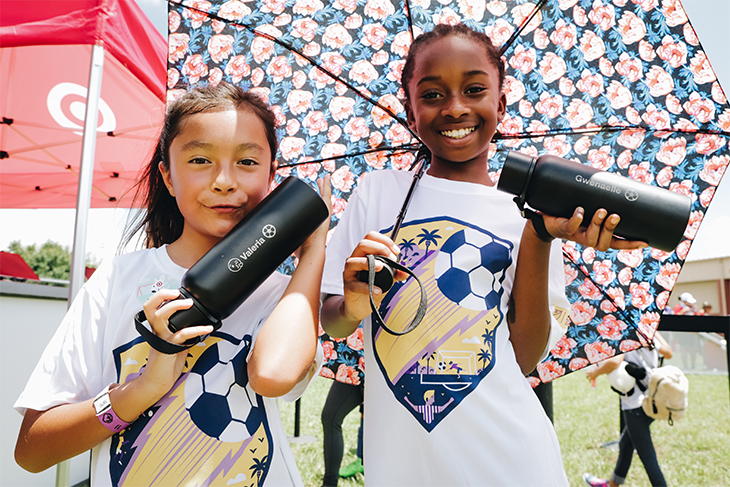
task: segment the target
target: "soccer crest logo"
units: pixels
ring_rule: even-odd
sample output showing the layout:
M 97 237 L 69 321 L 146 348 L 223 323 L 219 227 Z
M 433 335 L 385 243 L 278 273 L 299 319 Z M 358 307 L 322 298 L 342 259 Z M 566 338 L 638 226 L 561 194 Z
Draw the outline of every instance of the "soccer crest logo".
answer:
M 376 359 L 392 391 L 400 402 L 427 431 L 432 431 L 479 383 L 492 369 L 495 363 L 495 337 L 497 327 L 503 322 L 504 312 L 501 304 L 504 292 L 502 285 L 512 264 L 512 243 L 491 233 L 445 217 L 436 219 L 415 221 L 401 228 L 397 243 L 401 249 L 401 262 L 413 270 L 425 286 L 429 305 L 423 321 L 413 332 L 400 336 L 393 336 L 376 327 L 371 328 Z M 390 327 L 400 329 L 410 322 L 417 308 L 420 291 L 414 279 L 396 283 L 383 300 L 379 311 Z

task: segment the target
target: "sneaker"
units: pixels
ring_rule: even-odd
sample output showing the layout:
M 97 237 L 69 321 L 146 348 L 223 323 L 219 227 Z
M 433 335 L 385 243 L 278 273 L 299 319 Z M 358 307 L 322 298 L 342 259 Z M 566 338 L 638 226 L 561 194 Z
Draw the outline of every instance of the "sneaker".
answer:
M 353 476 L 359 473 L 363 473 L 364 471 L 363 463 L 361 458 L 357 458 L 357 459 L 348 465 L 339 469 L 339 476 L 345 478 Z
M 583 475 L 584 482 L 591 487 L 609 487 L 609 483 L 608 480 L 599 478 L 587 473 Z

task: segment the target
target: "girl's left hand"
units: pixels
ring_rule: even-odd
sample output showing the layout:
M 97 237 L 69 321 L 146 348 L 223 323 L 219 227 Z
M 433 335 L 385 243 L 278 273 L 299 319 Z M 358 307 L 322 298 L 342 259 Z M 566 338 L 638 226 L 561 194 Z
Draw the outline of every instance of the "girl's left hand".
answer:
M 554 237 L 573 241 L 585 246 L 593 247 L 600 251 L 605 251 L 611 248 L 623 250 L 627 250 L 647 247 L 647 242 L 627 240 L 615 237 L 613 233 L 620 220 L 620 216 L 616 214 L 609 215 L 605 209 L 597 210 L 589 224 L 584 227 L 580 227 L 584 217 L 584 208 L 578 207 L 570 219 L 555 217 L 543 214 L 544 223 L 548 232 Z

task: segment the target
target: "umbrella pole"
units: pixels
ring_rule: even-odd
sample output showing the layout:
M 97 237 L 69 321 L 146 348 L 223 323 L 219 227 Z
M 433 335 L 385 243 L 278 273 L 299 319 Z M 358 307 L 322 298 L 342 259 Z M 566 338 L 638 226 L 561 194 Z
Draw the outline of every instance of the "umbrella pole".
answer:
M 93 172 L 96 134 L 104 55 L 104 48 L 99 45 L 94 45 L 92 51 L 83 136 L 83 141 L 77 197 L 75 224 L 70 279 L 68 306 L 70 307 L 76 295 L 84 283 L 85 275 L 85 252 L 88 218 L 93 180 Z M 56 479 L 56 487 L 68 487 L 70 483 L 70 459 L 57 464 Z

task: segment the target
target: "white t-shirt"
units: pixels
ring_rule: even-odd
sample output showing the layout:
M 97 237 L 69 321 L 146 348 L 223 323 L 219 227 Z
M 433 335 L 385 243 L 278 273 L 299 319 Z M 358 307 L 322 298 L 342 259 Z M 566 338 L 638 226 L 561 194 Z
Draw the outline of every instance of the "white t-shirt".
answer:
M 366 385 L 365 389 L 364 452 L 366 483 L 373 486 L 568 485 L 554 429 L 517 363 L 509 337 L 506 315 L 524 222 L 510 196 L 492 187 L 425 176 L 419 183 L 396 242 L 401 249 L 401 260 L 421 278 L 428 294 L 428 309 L 422 324 L 412 332 L 397 338 L 380 329 L 374 330 L 369 317 L 364 323 Z M 361 179 L 328 246 L 323 285 L 324 293 L 342 295 L 344 261 L 368 231 L 376 230 L 389 235 L 413 177 L 411 173 L 395 171 L 376 171 Z M 412 320 L 421 292 L 412 278 L 406 284 L 396 283 L 383 301 L 379 311 L 391 329 L 403 329 Z M 550 304 L 569 310 L 564 293 L 564 273 L 559 242 L 552 246 L 550 269 Z
M 645 394 L 638 385 L 640 384 L 647 389 L 651 378 L 652 370 L 658 366 L 658 353 L 656 348 L 641 348 L 625 353 L 624 360 L 639 366 L 646 370 L 646 374 L 645 378 L 637 382 L 632 391 L 627 395 L 621 395 L 621 410 L 627 410 L 641 408 L 644 400 Z M 655 346 L 658 344 L 655 340 Z
M 189 349 L 189 358 L 180 378 L 168 394 L 125 429 L 92 449 L 92 485 L 231 485 L 256 479 L 272 486 L 299 486 L 302 482 L 282 426 L 275 399 L 257 395 L 249 386 L 246 366 L 249 353 L 261 327 L 278 302 L 289 281 L 288 277 L 275 272 L 205 341 Z M 45 410 L 60 404 L 80 402 L 94 397 L 111 382 L 122 384 L 138 376 L 147 359 L 149 346 L 136 331 L 133 318 L 151 294 L 162 288 L 177 289 L 186 270 L 171 261 L 166 247 L 133 252 L 104 263 L 80 291 L 31 376 L 27 385 L 14 407 L 23 415 L 26 409 Z M 284 399 L 294 400 L 304 392 L 314 374 L 304 379 Z M 317 359 L 321 365 L 322 353 L 318 347 Z

